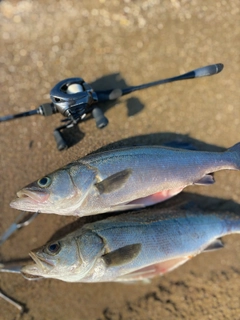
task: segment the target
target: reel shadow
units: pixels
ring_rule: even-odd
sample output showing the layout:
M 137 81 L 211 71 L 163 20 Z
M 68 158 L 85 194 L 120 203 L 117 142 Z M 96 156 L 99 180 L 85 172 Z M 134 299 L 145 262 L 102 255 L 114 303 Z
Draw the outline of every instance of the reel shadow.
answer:
M 106 75 L 96 80 L 90 84 L 95 91 L 99 91 L 111 89 L 119 89 L 117 88 L 123 89 L 129 87 L 129 86 L 121 76 L 118 72 L 114 74 Z M 83 122 L 91 120 L 94 121 L 92 114 L 87 114 L 87 116 L 77 125 L 71 128 L 63 130 L 62 133 L 63 137 L 67 144 L 69 148 L 80 142 L 84 138 L 85 134 L 79 129 L 82 121 Z M 134 116 L 143 110 L 144 106 L 138 98 L 134 97 L 130 97 L 128 98 L 124 97 L 126 104 L 127 113 L 128 117 Z M 97 106 L 105 113 L 110 109 L 117 105 L 120 101 L 121 97 L 115 100 L 109 101 L 102 103 L 98 103 Z
M 70 148 L 78 143 L 84 138 L 85 134 L 80 130 L 79 125 L 77 125 L 70 128 L 66 129 L 64 129 L 61 133 L 64 140 L 67 144 L 68 148 Z
M 116 73 L 114 74 L 107 75 L 95 80 L 95 81 L 90 84 L 93 87 L 94 91 L 99 91 L 108 90 L 109 88 L 116 89 L 121 88 L 119 89 L 124 89 L 128 87 L 130 87 L 122 77 L 120 73 Z M 138 98 L 134 97 L 127 98 L 125 97 L 123 98 L 127 100 L 126 101 L 128 114 L 129 117 L 135 115 L 140 112 L 144 109 L 144 106 Z M 111 108 L 118 104 L 121 98 L 121 96 L 119 99 L 110 101 L 103 103 L 99 103 L 99 107 L 103 110 L 104 113 Z

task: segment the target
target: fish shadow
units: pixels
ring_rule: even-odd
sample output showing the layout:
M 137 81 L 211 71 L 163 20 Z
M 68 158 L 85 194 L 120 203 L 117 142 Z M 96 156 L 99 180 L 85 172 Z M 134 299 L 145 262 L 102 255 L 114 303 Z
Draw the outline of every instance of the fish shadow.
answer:
M 215 197 L 211 197 L 187 192 L 182 192 L 176 196 L 166 201 L 149 207 L 144 210 L 150 214 L 152 210 L 153 211 L 159 210 L 159 214 L 162 210 L 171 209 L 185 209 L 189 210 L 193 212 L 199 210 L 211 212 L 215 212 L 219 214 L 223 213 L 224 214 L 228 212 L 240 215 L 240 204 L 232 200 L 227 200 Z M 118 212 L 99 214 L 97 215 L 80 218 L 75 221 L 68 224 L 56 231 L 49 239 L 46 243 L 55 241 L 60 239 L 70 233 L 78 229 L 83 227 L 86 223 L 91 223 L 105 219 L 115 216 L 128 213 L 130 214 L 133 212 L 137 214 L 143 210 L 132 210 L 134 211 L 122 212 Z M 27 264 L 32 261 L 28 256 L 23 258 L 16 259 L 9 261 L 1 261 L 1 263 L 9 265 L 23 265 Z
M 165 132 L 163 133 L 155 133 L 130 137 L 107 145 L 100 148 L 91 153 L 92 154 L 105 151 L 112 150 L 119 148 L 150 145 L 164 146 L 192 150 L 217 152 L 225 151 L 227 148 L 206 143 L 202 141 L 192 138 L 188 135 L 177 134 L 170 132 Z M 199 208 L 203 210 L 228 211 L 240 213 L 240 204 L 237 203 L 231 200 L 227 200 L 185 192 L 183 192 L 178 195 L 162 203 L 157 204 L 146 209 L 150 212 L 152 208 L 159 208 L 159 210 L 166 208 L 170 208 L 174 206 L 178 206 L 190 203 L 193 209 L 195 205 Z M 81 218 L 67 225 L 60 229 L 51 237 L 49 241 L 53 241 L 81 227 L 85 224 L 101 220 L 111 216 L 114 216 L 125 212 L 114 212 L 112 213 L 107 213 L 84 217 Z
M 185 209 L 189 210 L 193 212 L 199 210 L 220 213 L 218 214 L 229 212 L 240 215 L 240 204 L 232 200 L 227 200 L 215 197 L 211 197 L 187 192 L 182 192 L 176 196 L 164 202 L 148 207 L 144 210 L 150 214 L 152 210 L 153 211 L 159 210 L 159 214 L 163 210 L 174 208 Z M 63 227 L 53 234 L 49 240 L 49 242 L 55 241 L 76 230 L 83 227 L 86 223 L 91 223 L 105 219 L 115 216 L 128 213 L 131 214 L 132 212 L 137 213 L 143 210 L 133 210 L 131 211 L 107 213 L 91 216 L 81 218 Z
M 139 146 L 164 146 L 168 147 L 185 149 L 190 150 L 206 151 L 217 152 L 225 151 L 226 148 L 219 146 L 211 144 L 195 139 L 191 137 L 187 134 L 181 134 L 170 132 L 163 132 L 161 133 L 144 134 L 142 135 L 134 136 L 114 142 L 105 146 L 103 146 L 96 150 L 91 153 L 92 154 L 105 151 L 112 150 L 119 148 Z

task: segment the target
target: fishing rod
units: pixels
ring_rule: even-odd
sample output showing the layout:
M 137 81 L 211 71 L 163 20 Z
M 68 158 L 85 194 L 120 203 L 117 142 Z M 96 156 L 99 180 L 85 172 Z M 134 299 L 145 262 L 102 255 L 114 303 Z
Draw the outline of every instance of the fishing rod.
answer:
M 69 148 L 61 133 L 61 131 L 75 126 L 85 118 L 87 114 L 91 113 L 96 123 L 97 128 L 102 129 L 108 124 L 108 120 L 101 109 L 97 105 L 98 102 L 105 102 L 115 100 L 130 93 L 155 86 L 177 81 L 190 79 L 214 75 L 222 71 L 224 66 L 220 63 L 199 68 L 181 75 L 151 82 L 136 86 L 130 86 L 124 89 L 111 89 L 103 91 L 94 91 L 92 87 L 81 78 L 75 77 L 62 80 L 54 86 L 50 92 L 50 96 L 51 102 L 43 104 L 36 109 L 12 115 L 7 115 L 0 118 L 0 122 L 2 122 L 24 117 L 35 115 L 49 116 L 59 112 L 66 118 L 61 121 L 65 123 L 64 124 L 56 128 L 53 133 L 56 141 L 58 150 L 60 151 Z

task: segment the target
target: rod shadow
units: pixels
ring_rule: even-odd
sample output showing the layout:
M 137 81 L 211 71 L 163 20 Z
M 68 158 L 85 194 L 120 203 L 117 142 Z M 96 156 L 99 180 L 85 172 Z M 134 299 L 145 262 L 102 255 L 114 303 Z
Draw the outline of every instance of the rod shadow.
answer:
M 124 79 L 121 75 L 120 73 L 115 73 L 113 74 L 107 75 L 95 80 L 95 81 L 90 84 L 94 90 L 95 91 L 101 91 L 111 89 L 124 89 L 130 86 Z M 128 117 L 134 116 L 140 112 L 144 109 L 144 106 L 139 99 L 135 97 L 131 97 L 127 98 L 129 96 L 125 96 L 126 102 L 127 112 Z M 109 101 L 103 103 L 99 103 L 99 105 L 103 111 L 104 113 L 117 104 L 120 103 L 120 99 Z

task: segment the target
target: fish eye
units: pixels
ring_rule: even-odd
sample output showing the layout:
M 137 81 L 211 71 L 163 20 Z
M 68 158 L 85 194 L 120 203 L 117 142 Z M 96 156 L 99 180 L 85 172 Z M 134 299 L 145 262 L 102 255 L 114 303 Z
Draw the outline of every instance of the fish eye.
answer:
M 51 255 L 55 255 L 61 250 L 61 246 L 59 242 L 54 243 L 50 244 L 46 247 L 45 252 Z
M 44 177 L 38 180 L 37 184 L 38 182 L 38 184 L 41 188 L 45 188 L 49 186 L 50 186 L 51 182 L 52 182 L 50 178 L 46 176 L 47 177 Z

